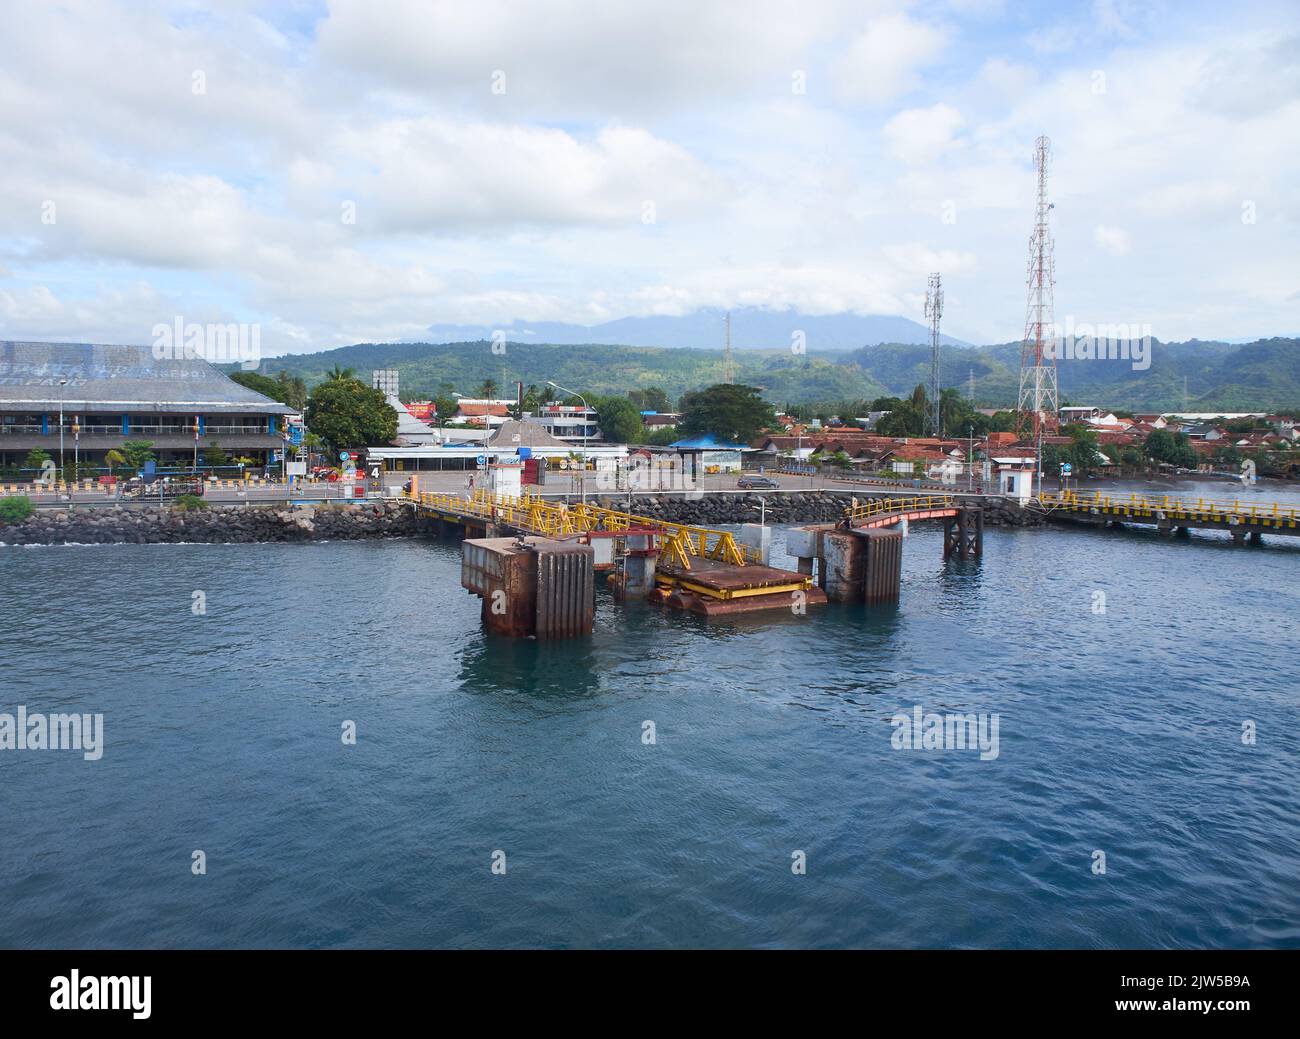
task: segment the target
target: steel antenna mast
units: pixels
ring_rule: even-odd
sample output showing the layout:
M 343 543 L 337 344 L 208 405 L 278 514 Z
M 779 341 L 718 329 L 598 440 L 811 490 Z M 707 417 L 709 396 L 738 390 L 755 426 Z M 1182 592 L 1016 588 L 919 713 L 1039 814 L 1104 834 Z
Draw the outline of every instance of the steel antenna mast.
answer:
M 941 437 L 940 386 L 940 363 L 939 359 L 940 325 L 943 303 L 943 296 L 940 273 L 929 274 L 925 304 L 925 316 L 929 319 L 931 346 L 930 411 L 929 420 L 931 436 Z
M 1048 201 L 1047 175 L 1050 158 L 1050 139 L 1041 135 L 1036 142 L 1037 197 L 1035 227 L 1029 243 L 1027 316 L 1023 343 L 1017 410 L 1020 436 L 1030 435 L 1035 445 L 1039 485 L 1041 489 L 1041 451 L 1044 432 L 1057 426 L 1059 398 L 1053 299 L 1054 273 L 1054 243 L 1050 235 L 1049 216 L 1053 204 Z

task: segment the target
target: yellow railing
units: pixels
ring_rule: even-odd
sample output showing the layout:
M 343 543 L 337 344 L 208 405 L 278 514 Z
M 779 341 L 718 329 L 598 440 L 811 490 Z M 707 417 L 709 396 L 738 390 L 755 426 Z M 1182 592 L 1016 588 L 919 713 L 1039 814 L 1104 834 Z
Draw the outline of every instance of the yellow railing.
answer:
M 762 561 L 756 552 L 737 542 L 731 533 L 603 508 L 592 504 L 551 502 L 536 496 L 506 497 L 479 490 L 468 496 L 439 492 L 422 492 L 417 495 L 403 494 L 404 499 L 416 501 L 421 507 L 456 516 L 481 518 L 548 537 L 554 537 L 600 531 L 620 532 L 633 528 L 648 528 L 658 531 L 666 562 L 690 570 L 690 558 L 706 558 L 743 566 Z
M 851 524 L 891 514 L 955 508 L 955 502 L 953 496 L 917 496 L 911 497 L 873 499 L 858 502 L 846 508 L 844 514 Z
M 1068 492 L 1041 495 L 1037 500 L 1047 510 L 1061 510 L 1170 520 L 1185 519 L 1202 522 L 1251 523 L 1268 526 L 1297 526 L 1300 522 L 1300 507 L 1273 502 L 1248 503 L 1237 500 L 1195 499 L 1179 499 L 1168 496 L 1126 495 L 1107 495 L 1098 491 L 1091 494 Z

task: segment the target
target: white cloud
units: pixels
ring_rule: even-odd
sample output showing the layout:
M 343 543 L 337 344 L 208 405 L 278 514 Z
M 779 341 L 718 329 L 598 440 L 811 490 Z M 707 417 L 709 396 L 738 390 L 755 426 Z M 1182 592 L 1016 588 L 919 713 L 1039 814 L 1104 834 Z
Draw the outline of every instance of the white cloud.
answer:
M 905 163 L 929 163 L 951 148 L 956 132 L 962 123 L 961 113 L 950 105 L 939 103 L 928 108 L 904 110 L 889 120 L 883 129 L 889 153 Z
M 1114 256 L 1124 255 L 1130 251 L 1131 245 L 1129 233 L 1121 228 L 1099 225 L 1094 228 L 1094 240 L 1099 247 Z
M 1050 134 L 1059 304 L 1074 311 L 1162 322 L 1162 335 L 1262 335 L 1293 330 L 1297 258 L 1300 92 L 1296 13 L 1234 17 L 1221 25 L 1171 17 L 1158 34 L 1125 7 L 1117 25 L 1084 16 L 1060 29 L 1066 47 L 1052 63 L 1016 63 L 1025 33 L 1048 31 L 1041 18 L 956 2 L 929 8 L 892 2 L 768 3 L 738 19 L 731 4 L 699 0 L 609 5 L 487 2 L 473 8 L 398 2 L 378 18 L 361 2 L 333 1 L 311 31 L 274 31 L 243 4 L 172 20 L 160 6 L 73 1 L 0 7 L 0 336 L 141 340 L 159 319 L 257 320 L 272 351 L 418 336 L 428 324 L 599 319 L 743 303 L 910 314 L 929 270 L 942 270 L 950 295 L 945 325 L 964 339 L 1014 339 L 1023 320 L 1025 243 L 1033 220 L 1032 140 Z M 1092 257 L 1133 251 L 1162 271 L 1157 291 Z M 506 95 L 487 89 L 494 68 L 508 72 Z M 1107 93 L 1091 92 L 1091 69 L 1107 70 Z M 207 94 L 190 92 L 192 70 L 206 70 Z M 791 92 L 793 70 L 807 71 L 808 94 Z M 356 224 L 340 220 L 344 200 L 357 203 Z M 57 223 L 42 223 L 43 201 L 57 203 Z M 1240 221 L 1244 200 L 1256 206 L 1255 224 Z M 655 223 L 642 223 L 645 201 L 655 203 Z
M 896 13 L 875 19 L 851 40 L 846 52 L 838 61 L 838 85 L 843 95 L 852 101 L 879 105 L 912 90 L 918 83 L 918 71 L 935 60 L 944 49 L 949 34 L 943 29 L 914 19 L 906 14 Z

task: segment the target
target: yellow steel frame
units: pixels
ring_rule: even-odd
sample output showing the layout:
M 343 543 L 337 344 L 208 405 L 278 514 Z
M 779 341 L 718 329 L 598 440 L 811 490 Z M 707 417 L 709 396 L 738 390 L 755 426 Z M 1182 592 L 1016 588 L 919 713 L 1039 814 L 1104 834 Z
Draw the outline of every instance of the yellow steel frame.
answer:
M 848 507 L 844 510 L 844 514 L 851 524 L 892 514 L 900 514 L 941 509 L 950 509 L 956 507 L 953 496 L 917 496 L 895 498 L 869 499 Z
M 1104 495 L 1100 492 L 1085 494 L 1067 492 L 1042 495 L 1036 500 L 1047 510 L 1118 516 L 1133 519 L 1144 519 L 1156 522 L 1162 519 L 1175 523 L 1180 520 L 1204 524 L 1247 525 L 1293 529 L 1300 526 L 1300 508 L 1273 503 L 1244 504 L 1239 500 L 1228 501 L 1198 499 L 1194 502 L 1165 496 L 1157 497 L 1134 494 L 1123 496 Z
M 456 518 L 471 517 L 494 521 L 542 536 L 553 537 L 599 531 L 619 532 L 634 528 L 650 528 L 658 532 L 665 564 L 689 571 L 692 558 L 707 558 L 741 566 L 761 561 L 729 532 L 676 523 L 589 504 L 566 504 L 528 495 L 517 497 L 495 496 L 484 490 L 477 490 L 470 496 L 438 492 L 424 492 L 402 495 L 403 499 L 415 502 L 419 507 Z

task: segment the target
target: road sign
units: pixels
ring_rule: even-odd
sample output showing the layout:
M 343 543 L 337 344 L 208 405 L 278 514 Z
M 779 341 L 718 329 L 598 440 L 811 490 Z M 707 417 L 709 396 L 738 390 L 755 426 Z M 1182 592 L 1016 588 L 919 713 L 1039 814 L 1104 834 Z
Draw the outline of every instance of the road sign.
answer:
M 480 467 L 486 465 L 486 456 L 482 454 L 477 456 L 477 463 Z
M 346 462 L 350 460 L 352 456 L 348 451 L 340 451 L 340 460 Z
M 1062 475 L 1070 475 L 1072 472 L 1072 467 L 1071 463 L 1061 463 L 1060 471 Z

